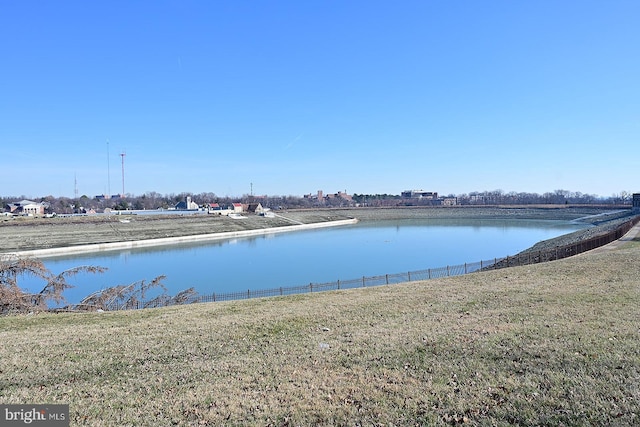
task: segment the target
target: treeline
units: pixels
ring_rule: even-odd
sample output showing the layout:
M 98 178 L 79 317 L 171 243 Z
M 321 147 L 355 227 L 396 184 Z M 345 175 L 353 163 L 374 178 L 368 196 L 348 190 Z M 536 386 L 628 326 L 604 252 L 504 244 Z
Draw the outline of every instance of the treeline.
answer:
M 632 197 L 632 193 L 627 191 L 622 191 L 609 197 L 602 197 L 592 194 L 588 194 L 564 190 L 557 190 L 542 194 L 522 192 L 504 192 L 500 190 L 476 192 L 455 196 L 459 204 L 525 204 L 611 204 L 616 205 L 627 204 L 631 204 Z
M 349 197 L 330 197 L 324 198 L 289 196 L 264 196 L 244 195 L 240 197 L 223 197 L 211 192 L 197 193 L 162 194 L 155 192 L 148 192 L 142 195 L 134 195 L 128 194 L 123 197 L 113 197 L 109 199 L 84 196 L 73 198 L 48 196 L 30 200 L 38 202 L 46 202 L 48 213 L 67 214 L 88 212 L 92 211 L 101 212 L 106 209 L 119 210 L 146 210 L 171 209 L 188 197 L 200 206 L 216 203 L 223 205 L 234 203 L 260 203 L 264 207 L 276 210 L 283 209 L 329 207 L 357 207 L 361 206 L 378 207 L 409 206 L 476 205 L 590 204 L 631 205 L 632 193 L 625 191 L 606 197 L 563 190 L 557 190 L 543 194 L 520 192 L 505 192 L 501 190 L 465 193 L 464 194 L 441 196 L 434 198 L 406 198 L 399 195 L 387 194 L 355 194 Z M 25 196 L 0 197 L 4 207 L 13 202 L 30 198 Z
M 591 205 L 595 204 L 620 205 L 631 205 L 632 193 L 626 190 L 608 197 L 602 197 L 592 194 L 562 190 L 558 190 L 542 194 L 522 192 L 505 192 L 500 190 L 473 192 L 466 194 L 451 194 L 434 198 L 405 198 L 399 195 L 381 194 L 370 195 L 362 194 L 354 194 L 352 198 L 354 203 L 360 206 L 382 207 L 403 206 L 431 206 L 454 205 L 458 206 L 473 205 L 531 205 L 546 204 L 563 205 L 570 204 Z

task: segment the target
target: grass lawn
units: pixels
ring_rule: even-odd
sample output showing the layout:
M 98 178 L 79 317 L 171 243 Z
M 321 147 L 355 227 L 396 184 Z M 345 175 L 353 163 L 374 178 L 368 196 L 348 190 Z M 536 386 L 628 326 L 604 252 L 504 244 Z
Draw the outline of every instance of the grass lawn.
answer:
M 590 253 L 549 263 L 400 285 L 255 300 L 204 304 L 115 313 L 65 314 L 0 317 L 0 403 L 70 403 L 71 425 L 109 426 L 228 425 L 627 425 L 640 424 L 640 242 L 633 241 L 612 252 Z

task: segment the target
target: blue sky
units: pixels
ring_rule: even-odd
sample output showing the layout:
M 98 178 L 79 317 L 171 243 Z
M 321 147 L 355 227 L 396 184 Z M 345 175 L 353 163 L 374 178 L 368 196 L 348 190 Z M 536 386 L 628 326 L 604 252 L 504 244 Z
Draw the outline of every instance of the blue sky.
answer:
M 222 196 L 253 194 L 301 195 L 318 191 L 398 194 L 405 189 L 422 189 L 448 195 L 490 190 L 545 193 L 560 189 L 607 196 L 624 191 L 640 191 L 638 179 L 640 120 L 640 1 L 441 1 L 104 1 L 0 1 L 0 140 L 4 160 L 0 169 L 0 196 L 74 196 L 75 182 L 80 196 L 122 192 L 121 153 L 125 152 L 125 192 L 139 195 L 145 193 L 213 192 Z

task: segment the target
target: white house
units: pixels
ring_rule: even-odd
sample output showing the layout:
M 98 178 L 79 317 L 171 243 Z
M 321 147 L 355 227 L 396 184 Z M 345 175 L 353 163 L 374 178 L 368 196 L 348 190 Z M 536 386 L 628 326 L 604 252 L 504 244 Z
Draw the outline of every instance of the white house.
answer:
M 48 206 L 48 203 L 29 201 L 31 200 L 23 200 L 18 202 L 14 202 L 7 205 L 5 209 L 9 212 L 15 214 L 32 215 L 30 216 L 45 215 L 45 210 Z
M 210 203 L 207 207 L 207 211 L 209 214 L 222 215 L 228 215 L 234 211 L 231 208 L 222 206 L 217 203 Z
M 199 207 L 197 203 L 193 202 L 190 196 L 187 196 L 184 201 L 182 201 L 176 204 L 175 207 L 176 210 L 195 210 L 199 209 Z
M 247 211 L 253 213 L 260 214 L 264 212 L 264 208 L 262 207 L 261 203 L 249 203 L 247 207 Z

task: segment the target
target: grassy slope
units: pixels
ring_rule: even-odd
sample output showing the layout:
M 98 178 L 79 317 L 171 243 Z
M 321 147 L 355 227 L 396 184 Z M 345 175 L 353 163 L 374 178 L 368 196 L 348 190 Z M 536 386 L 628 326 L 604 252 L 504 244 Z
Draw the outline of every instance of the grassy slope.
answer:
M 629 425 L 640 422 L 640 252 L 640 242 L 632 242 L 613 252 L 587 254 L 556 262 L 402 285 L 258 300 L 205 304 L 121 313 L 42 315 L 0 318 L 0 403 L 71 403 L 72 425 L 375 425 L 452 424 L 466 422 L 470 425 Z

